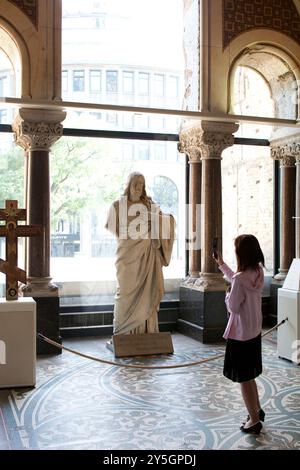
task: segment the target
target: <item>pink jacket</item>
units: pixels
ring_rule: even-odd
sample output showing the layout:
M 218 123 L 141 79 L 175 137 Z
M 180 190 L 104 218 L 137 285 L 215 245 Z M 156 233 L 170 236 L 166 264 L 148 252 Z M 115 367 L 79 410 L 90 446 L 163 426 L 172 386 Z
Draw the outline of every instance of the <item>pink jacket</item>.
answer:
M 231 283 L 231 290 L 226 294 L 225 301 L 227 309 L 230 314 L 229 319 L 223 337 L 244 341 L 254 338 L 261 333 L 262 324 L 261 295 L 264 283 L 264 274 L 261 267 L 258 271 L 249 269 L 242 272 L 235 273 L 224 263 L 218 267 Z

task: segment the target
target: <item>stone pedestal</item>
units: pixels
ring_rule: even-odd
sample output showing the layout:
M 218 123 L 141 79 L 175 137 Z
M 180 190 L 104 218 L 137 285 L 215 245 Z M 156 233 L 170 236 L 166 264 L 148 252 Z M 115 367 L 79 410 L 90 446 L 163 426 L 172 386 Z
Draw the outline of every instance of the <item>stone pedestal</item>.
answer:
M 174 352 L 172 338 L 170 332 L 160 332 L 156 333 L 134 334 L 128 334 L 112 335 L 112 349 L 116 357 L 144 356 L 145 355 L 171 354 Z M 109 342 L 106 346 L 110 349 Z
M 62 339 L 59 333 L 59 299 L 56 295 L 55 297 L 34 297 L 37 307 L 37 332 L 43 334 L 43 335 L 60 344 L 62 344 Z M 48 354 L 61 354 L 62 350 L 40 339 L 37 339 L 37 355 Z
M 36 380 L 36 304 L 32 298 L 21 298 L 16 301 L 7 301 L 1 297 L 0 302 L 0 388 L 6 388 L 35 386 Z
M 202 291 L 183 286 L 180 289 L 180 308 L 177 323 L 177 327 L 178 331 L 203 343 L 210 343 L 224 341 L 223 336 L 227 322 L 227 313 L 225 303 L 225 291 L 216 292 L 208 291 Z
M 275 326 L 277 323 L 278 314 L 277 311 L 277 303 L 278 291 L 282 286 L 282 282 L 274 281 L 272 281 L 270 285 L 270 312 L 267 318 L 267 325 L 271 327 Z

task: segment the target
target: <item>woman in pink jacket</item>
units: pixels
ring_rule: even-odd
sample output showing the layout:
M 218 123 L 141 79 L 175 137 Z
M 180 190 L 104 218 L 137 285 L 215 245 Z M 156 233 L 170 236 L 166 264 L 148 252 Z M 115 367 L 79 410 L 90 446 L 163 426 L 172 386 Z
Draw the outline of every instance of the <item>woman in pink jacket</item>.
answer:
M 226 294 L 225 301 L 229 315 L 228 322 L 223 336 L 227 340 L 223 374 L 234 382 L 239 382 L 241 386 L 241 391 L 244 402 L 249 414 L 246 421 L 240 428 L 243 432 L 258 434 L 261 430 L 265 414 L 260 405 L 257 387 L 255 380 L 262 372 L 261 341 L 262 316 L 261 305 L 261 295 L 264 283 L 264 275 L 262 267 L 264 263 L 264 257 L 258 241 L 254 235 L 243 234 L 235 238 L 235 249 L 237 261 L 237 272 L 235 273 L 225 264 L 221 255 L 215 252 L 213 256 L 220 269 L 231 284 L 230 291 Z

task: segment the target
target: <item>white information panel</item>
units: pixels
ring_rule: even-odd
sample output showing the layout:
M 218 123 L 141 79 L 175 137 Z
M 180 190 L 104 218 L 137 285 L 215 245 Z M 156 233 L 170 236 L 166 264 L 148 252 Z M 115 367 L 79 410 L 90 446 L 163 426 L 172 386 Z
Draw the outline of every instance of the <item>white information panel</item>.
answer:
M 8 301 L 4 298 L 0 298 L 0 388 L 8 388 L 26 386 L 35 386 L 36 380 L 36 303 L 32 298 L 27 297 L 14 301 Z
M 287 359 L 297 364 L 300 364 L 300 292 L 280 288 L 278 291 L 278 322 L 282 321 L 283 319 L 288 318 L 286 322 L 278 328 L 278 338 L 277 342 L 278 352 L 278 356 L 282 358 Z

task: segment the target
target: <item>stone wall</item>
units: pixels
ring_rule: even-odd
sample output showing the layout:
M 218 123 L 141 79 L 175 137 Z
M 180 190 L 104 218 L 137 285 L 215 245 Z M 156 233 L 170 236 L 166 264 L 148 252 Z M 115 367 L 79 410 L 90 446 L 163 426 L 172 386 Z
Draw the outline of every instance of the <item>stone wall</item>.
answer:
M 223 251 L 224 257 L 230 264 L 235 264 L 235 257 L 233 247 L 233 240 L 238 234 L 247 233 L 252 233 L 258 238 L 264 253 L 267 270 L 272 272 L 273 266 L 273 162 L 270 156 L 270 150 L 268 147 L 238 146 L 237 145 L 224 151 L 222 157 L 223 216 Z

